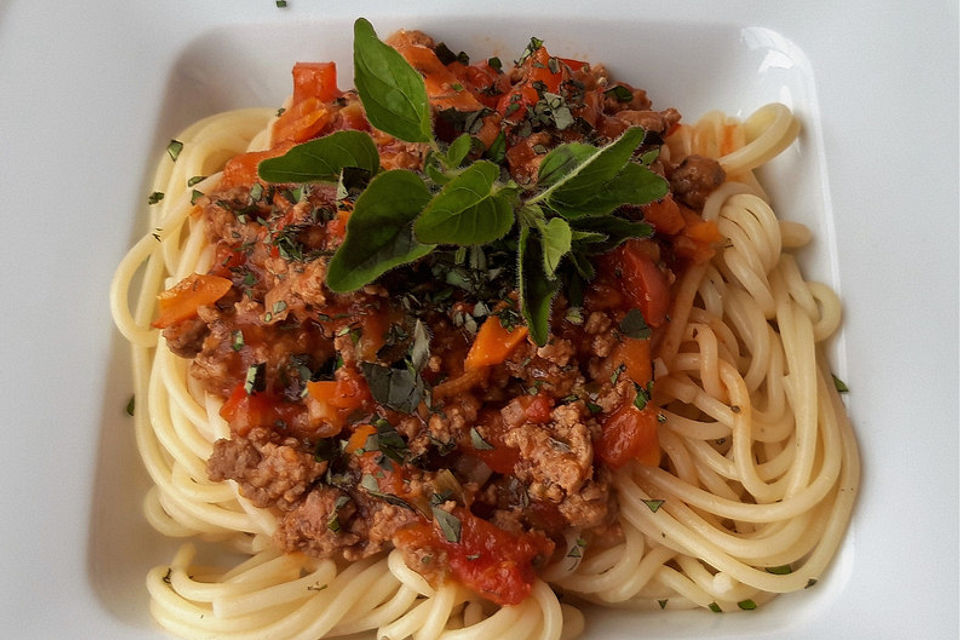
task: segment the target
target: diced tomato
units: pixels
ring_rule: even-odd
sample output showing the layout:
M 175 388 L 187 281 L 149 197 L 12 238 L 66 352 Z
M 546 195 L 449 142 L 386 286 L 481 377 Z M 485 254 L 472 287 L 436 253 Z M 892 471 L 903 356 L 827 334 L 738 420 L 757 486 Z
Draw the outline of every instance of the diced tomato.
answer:
M 700 264 L 709 260 L 714 256 L 716 246 L 723 242 L 724 236 L 719 231 L 714 221 L 705 221 L 693 210 L 680 206 L 679 209 L 685 224 L 682 234 L 673 239 L 673 247 L 676 254 L 680 257 L 689 259 L 695 264 Z
M 266 159 L 280 156 L 284 154 L 293 146 L 293 142 L 286 142 L 265 151 L 243 153 L 233 157 L 225 164 L 219 188 L 221 190 L 237 186 L 250 186 L 258 179 L 258 164 Z
M 627 241 L 608 255 L 612 258 L 607 263 L 616 265 L 615 271 L 619 273 L 622 293 L 633 308 L 637 308 L 642 312 L 647 324 L 654 328 L 660 326 L 665 320 L 670 300 L 669 290 L 666 277 L 653 261 L 640 240 L 633 239 Z
M 337 79 L 336 64 L 332 62 L 297 62 L 292 69 L 294 85 L 292 104 L 296 105 L 309 98 L 315 98 L 324 103 L 328 103 L 340 96 L 342 92 L 337 88 Z
M 515 466 L 519 461 L 519 450 L 505 445 L 504 438 L 507 428 L 499 411 L 488 410 L 482 413 L 478 421 L 480 428 L 477 432 L 491 448 L 486 447 L 476 448 L 471 436 L 466 432 L 462 436 L 459 446 L 481 460 L 492 470 L 498 473 L 507 474 L 512 473 Z
M 658 427 L 657 409 L 650 402 L 641 410 L 631 403 L 622 407 L 605 419 L 603 423 L 601 436 L 596 444 L 596 451 L 601 460 L 610 467 L 615 469 L 621 467 L 631 460 L 636 459 L 648 466 L 659 465 L 660 453 L 657 431 Z
M 523 396 L 518 399 L 524 410 L 524 416 L 528 422 L 540 424 L 545 423 L 549 421 L 554 402 L 553 398 L 548 393 L 541 392 L 534 395 Z
M 551 71 L 550 66 L 550 55 L 545 46 L 541 46 L 528 57 L 520 66 L 527 81 L 531 84 L 535 82 L 543 82 L 546 92 L 557 93 L 562 79 L 562 72 L 560 68 L 555 72 Z
M 274 427 L 280 424 L 288 424 L 290 420 L 299 409 L 296 405 L 285 401 L 272 392 L 267 391 L 250 394 L 246 392 L 244 382 L 239 382 L 221 408 L 220 414 L 230 425 L 232 432 L 242 437 L 247 435 L 252 428 L 259 427 Z
M 214 275 L 194 274 L 185 278 L 171 288 L 160 293 L 157 297 L 159 316 L 152 324 L 153 327 L 162 329 L 197 315 L 198 311 L 201 306 L 213 304 L 227 293 L 232 288 L 232 282 L 228 279 Z
M 564 58 L 560 58 L 561 61 L 569 67 L 573 71 L 578 71 L 589 64 L 585 61 L 581 61 L 573 59 Z
M 685 225 L 684 219 L 681 213 L 678 205 L 671 195 L 667 194 L 663 199 L 646 204 L 642 208 L 644 219 L 656 228 L 657 232 L 669 235 L 673 235 L 681 231 Z
M 461 79 L 475 97 L 485 106 L 493 109 L 497 107 L 501 95 L 511 88 L 508 76 L 498 72 L 489 65 L 487 61 L 465 67 Z
M 325 228 L 326 234 L 330 237 L 343 239 L 346 234 L 346 225 L 352 212 L 350 210 L 340 209 L 337 212 L 336 217 L 327 222 Z
M 625 365 L 627 374 L 634 383 L 644 386 L 653 378 L 651 356 L 650 340 L 624 337 L 615 352 L 614 359 Z
M 349 416 L 355 411 L 362 408 L 372 402 L 372 397 L 366 382 L 355 369 L 341 368 L 337 373 L 338 379 L 334 381 L 313 381 L 307 383 L 307 394 L 305 398 L 309 414 L 311 426 L 319 437 L 331 437 L 338 434 L 346 423 Z
M 398 531 L 393 540 L 401 548 L 431 549 L 445 552 L 452 577 L 482 596 L 502 606 L 518 604 L 530 595 L 536 574 L 533 564 L 546 561 L 553 552 L 554 544 L 540 533 L 510 533 L 460 507 L 456 507 L 452 514 L 460 523 L 460 539 L 456 542 L 449 540 L 436 522 L 416 524 Z
M 416 69 L 424 76 L 424 83 L 430 103 L 438 110 L 453 109 L 461 111 L 479 111 L 483 105 L 459 81 L 456 75 L 441 62 L 432 49 L 418 45 L 407 45 L 397 48 L 398 52 Z

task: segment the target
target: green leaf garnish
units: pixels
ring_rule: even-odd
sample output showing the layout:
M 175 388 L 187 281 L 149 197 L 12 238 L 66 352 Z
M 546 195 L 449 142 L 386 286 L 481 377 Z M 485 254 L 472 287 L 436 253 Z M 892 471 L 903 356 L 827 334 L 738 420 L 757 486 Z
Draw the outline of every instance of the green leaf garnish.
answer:
M 258 167 L 259 177 L 266 182 L 279 183 L 303 183 L 319 181 L 337 182 L 344 168 L 349 167 L 363 169 L 374 175 L 379 169 L 379 155 L 375 144 L 369 134 L 360 131 L 344 130 L 293 147 L 282 156 L 263 160 Z
M 148 204 L 151 205 L 156 204 L 162 200 L 163 200 L 165 194 L 162 192 L 152 192 L 148 198 Z
M 433 247 L 418 242 L 413 235 L 413 222 L 430 200 L 430 193 L 422 180 L 413 173 L 405 170 L 392 170 L 375 177 L 356 201 L 354 211 L 348 220 L 346 239 L 328 264 L 327 287 L 336 292 L 346 292 L 360 288 L 394 267 L 414 261 L 430 253 Z
M 125 408 L 125 412 L 130 416 L 134 416 L 135 412 L 135 395 L 131 395 L 131 396 Z
M 468 133 L 464 133 L 455 139 L 449 146 L 445 155 L 445 163 L 446 168 L 451 170 L 459 167 L 470 152 L 472 145 L 472 138 Z
M 355 84 L 365 109 L 367 119 L 377 129 L 408 142 L 429 142 L 433 141 L 431 115 L 427 95 L 422 77 L 397 51 L 380 41 L 370 22 L 360 17 L 354 24 L 354 54 Z
M 709 609 L 715 613 L 722 613 L 722 610 L 719 605 L 715 602 L 711 602 L 708 606 Z
M 605 147 L 597 148 L 581 143 L 570 143 L 557 147 L 544 159 L 539 171 L 539 184 L 546 182 L 549 186 L 545 191 L 533 198 L 531 202 L 542 201 L 559 214 L 569 219 L 606 214 L 622 204 L 643 204 L 665 196 L 669 187 L 665 180 L 645 167 L 631 163 L 630 158 L 645 136 L 645 131 L 640 127 L 631 127 L 618 139 Z
M 551 308 L 553 299 L 559 289 L 560 284 L 558 280 L 553 280 L 546 275 L 543 268 L 543 253 L 541 245 L 535 234 L 531 233 L 530 228 L 525 225 L 521 227 L 518 244 L 518 274 L 521 311 L 527 323 L 529 334 L 536 344 L 540 346 L 546 345 L 549 339 L 549 325 Z
M 501 173 L 499 167 L 488 161 L 479 161 L 466 169 L 446 185 L 440 193 L 435 196 L 414 223 L 414 232 L 418 241 L 427 244 L 454 244 L 463 246 L 485 244 L 503 237 L 513 225 L 514 217 L 511 194 L 508 190 L 494 191 L 494 183 Z
M 757 608 L 757 604 L 753 600 L 749 599 L 742 600 L 737 603 L 739 608 L 743 610 L 753 610 Z
M 572 233 L 569 223 L 562 218 L 554 217 L 544 224 L 538 225 L 543 241 L 543 265 L 545 274 L 549 277 L 553 278 L 561 260 L 571 249 Z
M 621 85 L 617 85 L 605 91 L 604 94 L 615 99 L 620 102 L 631 102 L 633 99 L 633 93 L 628 88 Z

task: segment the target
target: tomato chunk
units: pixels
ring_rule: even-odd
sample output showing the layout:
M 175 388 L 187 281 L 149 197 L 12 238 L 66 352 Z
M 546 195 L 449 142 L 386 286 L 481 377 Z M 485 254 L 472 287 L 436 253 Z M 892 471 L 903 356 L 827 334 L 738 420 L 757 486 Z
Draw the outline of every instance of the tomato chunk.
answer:
M 553 552 L 554 544 L 540 533 L 510 533 L 460 507 L 456 507 L 452 514 L 460 524 L 460 536 L 457 542 L 451 541 L 436 522 L 417 524 L 399 531 L 393 541 L 401 548 L 431 549 L 445 552 L 452 576 L 459 582 L 499 605 L 517 605 L 530 595 L 536 575 L 533 563 L 546 561 Z
M 292 72 L 294 83 L 294 88 L 292 102 L 295 106 L 308 98 L 315 98 L 324 103 L 329 103 L 342 94 L 337 85 L 336 63 L 332 62 L 299 62 L 294 65 Z
M 631 403 L 623 406 L 604 420 L 602 434 L 596 445 L 597 454 L 606 465 L 615 469 L 621 467 L 631 460 L 636 459 L 647 466 L 655 466 L 659 463 L 660 453 L 657 431 L 658 426 L 657 409 L 650 403 L 641 410 Z
M 669 290 L 666 277 L 657 266 L 638 240 L 629 240 L 612 252 L 619 276 L 622 293 L 633 308 L 640 309 L 648 325 L 658 327 L 665 321 L 670 301 Z

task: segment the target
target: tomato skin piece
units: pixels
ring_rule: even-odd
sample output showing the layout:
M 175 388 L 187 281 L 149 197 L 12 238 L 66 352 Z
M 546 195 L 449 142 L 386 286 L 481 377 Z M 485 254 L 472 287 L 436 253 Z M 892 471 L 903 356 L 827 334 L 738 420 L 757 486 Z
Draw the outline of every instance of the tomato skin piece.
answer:
M 415 524 L 397 532 L 393 540 L 397 547 L 440 550 L 445 552 L 451 574 L 457 581 L 497 604 L 503 606 L 519 604 L 530 595 L 536 575 L 533 564 L 536 559 L 546 560 L 553 553 L 554 544 L 540 533 L 509 533 L 474 515 L 463 507 L 456 507 L 452 514 L 461 522 L 461 535 L 459 543 L 448 541 L 435 522 Z
M 595 446 L 599 457 L 609 468 L 617 469 L 635 459 L 648 466 L 655 466 L 659 463 L 660 455 L 658 436 L 658 409 L 650 403 L 642 410 L 630 403 L 617 410 L 603 421 L 603 431 Z
M 669 287 L 665 276 L 645 251 L 639 240 L 629 240 L 612 252 L 617 269 L 620 274 L 620 283 L 622 292 L 632 308 L 636 308 L 641 311 L 647 324 L 654 328 L 660 326 L 665 321 L 670 301 Z
M 269 391 L 255 393 L 251 395 L 246 392 L 244 381 L 236 385 L 231 394 L 221 408 L 219 413 L 229 424 L 232 432 L 244 438 L 254 427 L 275 427 L 278 422 L 289 423 L 299 410 L 298 406 L 285 401 L 277 395 Z

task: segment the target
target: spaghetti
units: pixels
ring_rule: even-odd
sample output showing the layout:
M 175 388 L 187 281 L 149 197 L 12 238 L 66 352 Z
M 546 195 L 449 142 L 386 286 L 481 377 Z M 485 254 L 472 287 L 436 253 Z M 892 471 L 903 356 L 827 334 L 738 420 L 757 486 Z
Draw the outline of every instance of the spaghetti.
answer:
M 209 273 L 219 259 L 197 212 L 197 197 L 218 193 L 224 163 L 238 154 L 271 149 L 278 119 L 272 110 L 250 109 L 216 115 L 194 124 L 177 137 L 180 146 L 161 161 L 152 187 L 163 199 L 151 207 L 151 228 L 120 263 L 110 290 L 115 324 L 132 345 L 137 410 L 134 418 L 138 448 L 154 485 L 143 503 L 147 520 L 164 535 L 217 542 L 243 557 L 227 570 L 199 564 L 194 543 L 185 543 L 169 565 L 156 567 L 147 576 L 151 613 L 163 627 L 183 638 L 334 638 L 369 631 L 385 639 L 574 638 L 584 631 L 584 615 L 570 602 L 583 601 L 611 606 L 656 609 L 706 607 L 722 611 L 755 608 L 780 593 L 803 589 L 821 576 L 842 541 L 859 485 L 857 445 L 821 349 L 840 323 L 840 303 L 828 286 L 805 281 L 791 252 L 808 243 L 811 234 L 799 224 L 778 220 L 752 172 L 793 143 L 800 125 L 784 105 L 764 106 L 742 123 L 713 112 L 696 124 L 675 127 L 661 149 L 662 162 L 677 166 L 690 155 L 716 159 L 728 178 L 703 202 L 702 221 L 713 221 L 726 241 L 713 258 L 687 267 L 672 287 L 670 309 L 654 353 L 655 401 L 663 420 L 657 429 L 662 456 L 657 464 L 626 463 L 610 473 L 617 507 L 610 541 L 586 544 L 578 530 L 567 530 L 521 603 L 500 606 L 454 580 L 429 580 L 411 568 L 398 548 L 349 561 L 281 550 L 275 540 L 284 514 L 255 505 L 236 479 L 211 480 L 207 465 L 219 442 L 235 436 L 223 413 L 224 396 L 210 392 L 190 374 L 189 361 L 174 354 L 152 324 L 158 294 L 192 275 Z

